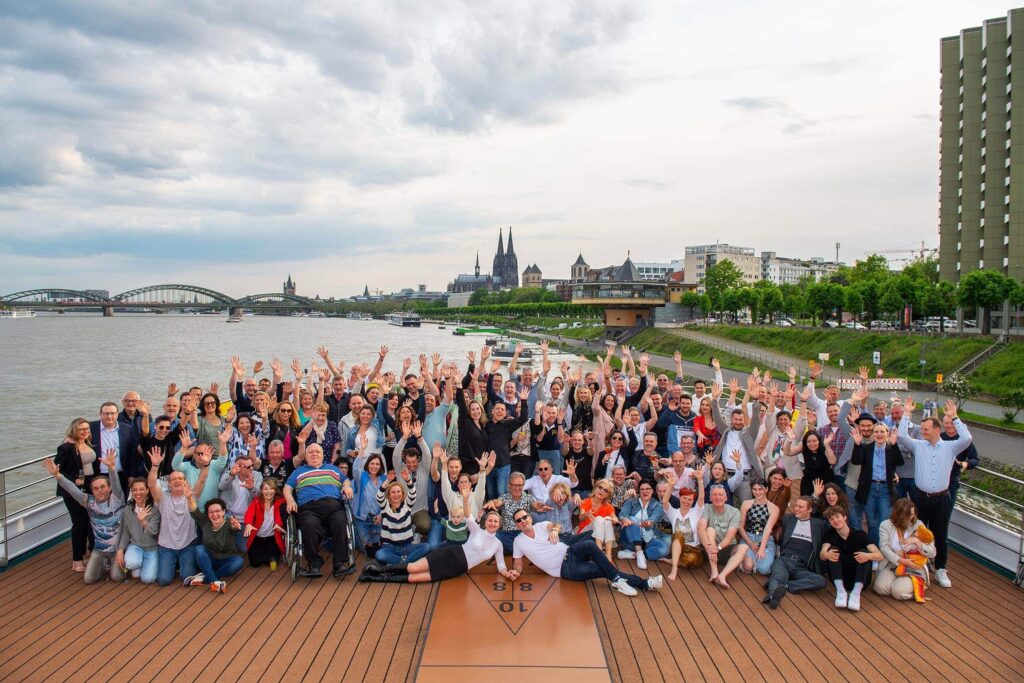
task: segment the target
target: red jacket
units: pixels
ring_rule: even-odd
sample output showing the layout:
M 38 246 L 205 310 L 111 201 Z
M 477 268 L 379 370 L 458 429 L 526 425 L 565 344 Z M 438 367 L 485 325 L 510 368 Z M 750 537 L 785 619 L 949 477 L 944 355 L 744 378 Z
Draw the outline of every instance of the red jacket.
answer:
M 252 525 L 257 530 L 261 527 L 264 518 L 265 504 L 261 498 L 257 497 L 252 502 L 246 512 L 244 520 L 245 525 Z M 282 509 L 285 502 L 283 499 L 278 499 L 273 505 L 274 521 L 275 527 L 285 528 L 282 519 Z M 277 528 L 275 528 L 274 537 L 280 551 L 285 553 L 285 541 L 283 533 Z M 255 530 L 247 539 L 247 548 L 250 548 L 256 536 Z

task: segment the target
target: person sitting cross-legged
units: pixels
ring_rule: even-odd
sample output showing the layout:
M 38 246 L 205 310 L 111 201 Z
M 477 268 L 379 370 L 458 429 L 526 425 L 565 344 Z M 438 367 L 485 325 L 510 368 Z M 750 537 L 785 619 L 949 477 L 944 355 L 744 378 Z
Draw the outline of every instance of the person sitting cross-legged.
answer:
M 859 611 L 861 592 L 871 579 L 872 561 L 880 562 L 884 559 L 877 546 L 869 541 L 867 533 L 860 529 L 850 528 L 846 511 L 837 505 L 826 509 L 824 516 L 831 526 L 825 533 L 820 554 L 820 559 L 828 564 L 829 572 L 837 591 L 835 604 L 837 608 L 846 608 L 852 611 Z
M 659 575 L 646 579 L 619 571 L 605 556 L 588 534 L 583 534 L 570 538 L 568 545 L 560 537 L 561 528 L 558 524 L 543 522 L 534 525 L 530 514 L 523 509 L 516 513 L 514 520 L 521 533 L 517 536 L 513 544 L 513 570 L 518 576 L 523 572 L 523 556 L 550 576 L 576 581 L 585 581 L 589 579 L 604 578 L 611 582 L 612 588 L 628 596 L 635 596 L 638 590 L 660 590 L 664 578 Z
M 195 497 L 189 496 L 188 501 L 191 515 L 202 533 L 202 543 L 195 548 L 195 560 L 200 573 L 184 579 L 184 586 L 208 585 L 213 592 L 225 593 L 227 586 L 225 579 L 238 573 L 242 569 L 244 564 L 236 543 L 236 532 L 241 531 L 241 523 L 237 517 L 226 518 L 227 505 L 223 499 L 213 498 L 205 503 L 205 513 L 199 510 Z
M 777 556 L 772 566 L 771 576 L 767 585 L 768 595 L 761 601 L 773 609 L 777 608 L 787 591 L 794 593 L 805 590 L 817 590 L 825 587 L 826 581 L 821 572 L 820 552 L 826 527 L 824 520 L 812 518 L 813 498 L 802 496 L 794 502 L 794 513 L 785 516 L 782 521 L 782 533 Z
M 323 561 L 319 553 L 325 531 L 329 530 L 333 545 L 333 575 L 339 578 L 354 571 L 349 561 L 346 517 L 341 496 L 351 500 L 354 494 L 349 480 L 336 465 L 324 464 L 324 452 L 318 444 L 312 444 L 305 449 L 305 463 L 296 469 L 289 477 L 283 490 L 287 511 L 298 514 L 297 522 L 303 536 L 303 549 L 308 565 L 300 574 L 307 578 L 320 578 Z

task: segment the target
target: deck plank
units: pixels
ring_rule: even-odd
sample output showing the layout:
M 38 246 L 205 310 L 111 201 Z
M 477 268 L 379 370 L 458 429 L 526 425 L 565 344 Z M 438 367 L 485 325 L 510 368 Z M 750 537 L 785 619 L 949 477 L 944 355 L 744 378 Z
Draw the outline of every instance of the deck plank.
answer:
M 293 583 L 287 572 L 248 568 L 230 581 L 227 596 L 196 588 L 146 586 L 135 581 L 88 586 L 67 568 L 70 548 L 66 542 L 0 573 L 0 608 L 5 615 L 5 627 L 0 635 L 0 679 L 15 681 L 87 680 L 251 680 L 261 677 L 296 680 L 363 680 L 414 681 L 438 589 L 437 585 L 357 584 L 352 577 Z M 954 589 L 931 588 L 927 605 L 895 601 L 866 590 L 859 614 L 833 608 L 833 589 L 788 596 L 778 611 L 760 606 L 763 577 L 736 574 L 729 579 L 733 589 L 725 592 L 707 583 L 706 570 L 684 571 L 662 591 L 628 598 L 611 591 L 605 582 L 592 582 L 587 591 L 612 680 L 623 682 L 693 680 L 891 680 L 901 677 L 895 664 L 907 652 L 898 635 L 912 625 L 921 648 L 934 654 L 919 658 L 918 671 L 927 680 L 1015 680 L 1024 668 L 1024 640 L 1018 637 L 1024 613 L 1024 592 L 1006 579 L 961 555 L 950 553 Z M 283 633 L 281 660 L 225 654 L 224 647 L 262 637 L 260 611 Z M 784 644 L 797 632 L 809 634 L 799 650 L 780 660 Z M 99 655 L 85 656 L 61 644 L 89 640 Z M 637 572 L 633 563 L 619 562 L 621 569 L 643 575 L 663 572 L 665 566 L 653 563 L 647 572 Z

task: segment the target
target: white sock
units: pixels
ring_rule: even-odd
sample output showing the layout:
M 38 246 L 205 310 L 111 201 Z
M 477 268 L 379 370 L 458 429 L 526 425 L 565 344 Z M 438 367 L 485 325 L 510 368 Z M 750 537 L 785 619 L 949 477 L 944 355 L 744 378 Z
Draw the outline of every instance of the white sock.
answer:
M 851 592 L 851 596 L 860 596 L 863 586 L 863 584 L 859 582 L 856 582 Z
M 834 584 L 836 587 L 837 594 L 842 594 L 846 593 L 846 588 L 845 590 L 844 584 L 842 580 L 834 580 Z

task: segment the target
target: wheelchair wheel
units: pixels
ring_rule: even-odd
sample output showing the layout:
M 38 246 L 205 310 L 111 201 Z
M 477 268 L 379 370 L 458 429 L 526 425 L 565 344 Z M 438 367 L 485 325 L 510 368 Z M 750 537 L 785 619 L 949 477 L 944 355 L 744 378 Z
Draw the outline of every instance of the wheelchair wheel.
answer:
M 348 500 L 343 500 L 343 507 L 346 519 L 346 523 L 348 554 L 348 566 L 351 567 L 355 566 L 355 534 L 354 515 Z
M 294 514 L 288 514 L 286 518 L 285 529 L 285 562 L 291 564 L 296 552 L 296 546 L 297 526 Z

